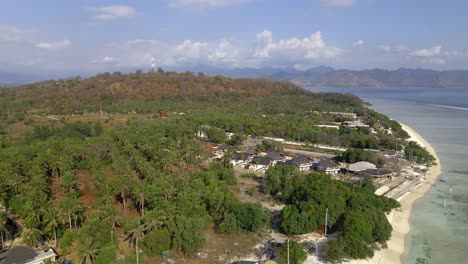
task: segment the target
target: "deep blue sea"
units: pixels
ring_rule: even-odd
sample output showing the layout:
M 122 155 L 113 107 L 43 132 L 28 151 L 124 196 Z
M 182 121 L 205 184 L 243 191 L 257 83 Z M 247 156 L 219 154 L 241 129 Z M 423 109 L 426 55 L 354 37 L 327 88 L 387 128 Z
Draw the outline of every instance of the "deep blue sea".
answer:
M 403 263 L 418 264 L 441 263 L 445 264 L 468 263 L 468 88 L 451 89 L 441 88 L 306 88 L 315 92 L 329 92 L 352 93 L 372 104 L 372 108 L 410 126 L 427 140 L 434 148 L 441 161 L 442 173 L 432 188 L 420 199 L 415 202 L 410 220 L 411 227 Z M 445 208 L 443 200 L 448 200 Z

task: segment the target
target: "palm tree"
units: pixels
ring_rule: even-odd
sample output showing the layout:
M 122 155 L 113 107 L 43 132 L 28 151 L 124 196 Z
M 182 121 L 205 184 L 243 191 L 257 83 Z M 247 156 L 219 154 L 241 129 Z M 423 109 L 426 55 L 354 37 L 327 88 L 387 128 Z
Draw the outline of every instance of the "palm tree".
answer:
M 54 239 L 54 246 L 57 247 L 58 240 L 57 235 L 57 228 L 61 225 L 59 212 L 54 208 L 50 206 L 49 208 L 44 215 L 44 220 L 46 224 L 45 229 L 45 231 L 53 233 Z
M 10 184 L 14 189 L 16 195 L 18 195 L 20 192 L 20 187 L 24 184 L 25 180 L 25 177 L 19 173 L 15 172 L 12 179 L 10 179 Z
M 145 234 L 146 228 L 140 217 L 139 217 L 129 222 L 129 228 L 127 231 L 127 239 L 135 248 L 137 264 L 139 264 L 139 244 L 140 242 L 143 238 Z
M 144 216 L 145 210 L 145 203 L 147 195 L 146 188 L 147 190 L 147 185 L 143 182 L 136 180 L 137 181 L 135 190 L 134 191 L 134 197 L 136 201 L 139 206 L 141 216 Z
M 113 239 L 115 228 L 120 225 L 121 218 L 113 206 L 111 207 L 105 208 L 108 209 L 103 211 L 104 216 L 103 220 L 108 224 L 111 226 L 111 240 L 113 243 Z
M 144 224 L 145 222 L 145 227 L 147 231 L 156 230 L 160 229 L 161 227 L 164 223 L 163 213 L 161 211 L 154 209 L 156 210 L 151 210 L 147 212 L 143 219 Z
M 71 171 L 66 171 L 61 178 L 61 186 L 65 188 L 65 192 L 67 193 L 71 191 L 72 189 L 76 189 L 77 185 L 77 176 Z
M 127 207 L 126 205 L 126 201 L 127 197 L 130 192 L 130 188 L 129 184 L 131 180 L 130 177 L 126 176 L 128 174 L 124 174 L 120 175 L 117 175 L 113 176 L 111 183 L 113 186 L 113 188 L 118 195 L 119 195 L 122 200 L 124 216 L 126 216 Z
M 75 220 L 75 228 L 77 225 L 78 219 L 80 219 L 82 215 L 83 211 L 83 206 L 79 198 L 77 193 L 73 191 L 69 192 L 66 197 L 62 202 L 61 205 L 61 209 L 63 210 L 64 214 L 67 218 L 70 231 L 72 229 L 73 225 L 72 219 Z
M 93 260 L 95 259 L 98 252 L 98 251 L 93 240 L 88 235 L 84 238 L 79 240 L 79 243 L 76 248 L 77 252 L 78 255 L 80 259 L 79 262 L 81 264 L 92 264 Z
M 108 181 L 106 181 L 101 183 L 100 182 L 98 190 L 99 198 L 104 205 L 105 206 L 113 206 L 115 198 L 115 194 L 114 191 Z
M 31 227 L 26 225 L 23 229 L 21 233 L 21 239 L 24 245 L 33 246 L 41 239 L 42 234 L 40 230 L 34 227 Z

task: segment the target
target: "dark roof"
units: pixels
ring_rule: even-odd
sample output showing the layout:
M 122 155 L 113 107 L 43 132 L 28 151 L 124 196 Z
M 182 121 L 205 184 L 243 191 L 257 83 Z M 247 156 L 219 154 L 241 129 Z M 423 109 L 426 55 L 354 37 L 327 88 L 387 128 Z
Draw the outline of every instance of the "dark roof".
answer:
M 391 175 L 393 172 L 392 170 L 384 169 L 369 169 L 361 172 L 362 173 L 367 175 L 372 176 L 378 177 Z
M 15 247 L 0 255 L 0 264 L 16 264 L 25 263 L 33 259 L 37 256 L 37 254 L 32 248 L 28 247 Z
M 292 162 L 292 160 L 288 160 L 284 161 L 281 161 L 276 164 L 276 166 L 290 166 L 294 165 Z
M 217 147 L 221 150 L 224 151 L 229 149 L 233 149 L 233 147 L 224 143 L 222 144 L 221 144 Z
M 305 164 L 311 163 L 312 161 L 311 159 L 305 156 L 299 155 L 297 155 L 293 157 L 292 160 L 291 160 L 294 165 L 299 166 Z
M 249 159 L 250 157 L 250 155 L 245 153 L 234 153 L 232 157 L 233 160 L 241 160 L 245 161 Z
M 266 156 L 266 157 L 271 159 L 274 160 L 280 160 L 284 159 L 284 156 L 277 152 L 273 151 L 269 151 Z
M 272 161 L 270 158 L 266 157 L 255 157 L 252 162 L 252 163 L 262 165 L 269 165 L 273 162 Z
M 209 145 L 213 147 L 217 147 L 220 145 L 214 142 L 204 142 L 202 143 L 206 146 L 207 145 Z
M 335 161 L 330 159 L 324 158 L 319 161 L 319 169 L 323 170 L 329 168 L 338 167 L 339 164 Z
M 245 153 L 251 155 L 255 155 L 259 153 L 260 152 L 256 149 L 252 147 L 249 147 L 245 149 L 244 152 Z

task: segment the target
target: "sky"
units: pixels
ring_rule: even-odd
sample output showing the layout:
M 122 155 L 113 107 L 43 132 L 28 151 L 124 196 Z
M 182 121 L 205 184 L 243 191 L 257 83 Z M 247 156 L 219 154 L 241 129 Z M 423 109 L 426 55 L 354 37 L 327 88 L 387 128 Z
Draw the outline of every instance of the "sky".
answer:
M 119 1 L 97 0 L 68 1 L 46 0 L 2 0 L 0 12 L 0 72 L 24 73 L 89 73 L 136 69 L 148 69 L 154 56 L 157 67 L 170 68 L 203 65 L 222 68 L 265 67 L 305 69 L 321 65 L 357 70 L 374 68 L 395 69 L 402 67 L 409 68 L 425 68 L 441 70 L 456 69 L 468 69 L 468 1 L 464 0 L 229 0 L 147 0 Z

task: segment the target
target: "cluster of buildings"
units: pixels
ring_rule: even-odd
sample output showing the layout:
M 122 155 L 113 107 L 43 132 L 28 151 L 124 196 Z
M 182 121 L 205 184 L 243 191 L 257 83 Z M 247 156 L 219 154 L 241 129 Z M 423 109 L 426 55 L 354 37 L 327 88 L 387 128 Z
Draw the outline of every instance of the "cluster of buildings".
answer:
M 265 173 L 271 166 L 285 166 L 289 165 L 296 166 L 301 171 L 305 172 L 314 170 L 326 173 L 327 174 L 338 174 L 343 167 L 341 163 L 328 158 L 311 158 L 301 155 L 287 156 L 275 151 L 262 152 L 255 148 L 249 147 L 242 151 L 235 151 L 233 147 L 226 144 L 204 143 L 204 149 L 207 157 L 211 160 L 221 159 L 228 149 L 233 153 L 230 162 L 233 167 L 240 168 L 256 173 Z
M 376 165 L 366 161 L 362 161 L 351 164 L 342 163 L 329 158 L 313 158 L 301 155 L 287 156 L 275 151 L 262 152 L 255 148 L 249 147 L 241 151 L 236 151 L 234 147 L 226 144 L 219 144 L 208 142 L 204 144 L 205 153 L 210 160 L 219 160 L 223 158 L 228 149 L 232 155 L 229 160 L 233 167 L 247 170 L 256 173 L 265 173 L 271 166 L 296 166 L 300 172 L 316 171 L 330 175 L 345 174 L 359 176 L 368 176 L 372 178 L 391 178 L 395 174 L 392 170 L 376 168 Z

